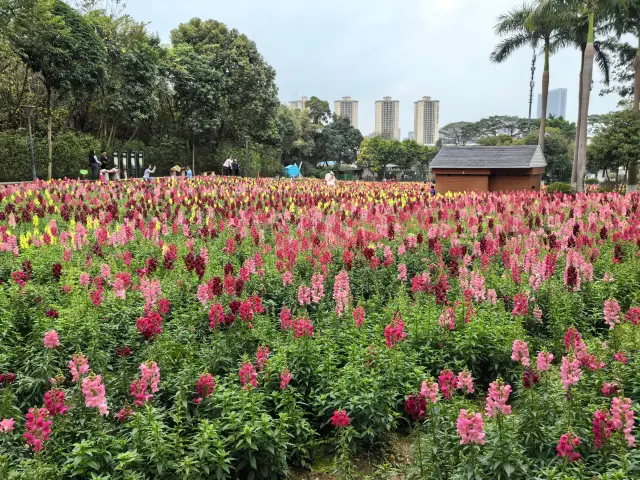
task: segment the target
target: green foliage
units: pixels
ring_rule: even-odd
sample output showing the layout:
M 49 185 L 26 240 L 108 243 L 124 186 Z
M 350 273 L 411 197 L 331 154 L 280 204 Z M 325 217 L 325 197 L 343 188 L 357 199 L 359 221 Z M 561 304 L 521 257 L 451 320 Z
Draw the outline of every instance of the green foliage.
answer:
M 309 109 L 310 116 L 312 123 L 317 124 L 328 122 L 331 117 L 331 113 L 328 101 L 321 100 L 317 97 L 313 96 L 305 103 L 305 109 Z
M 550 184 L 547 186 L 547 191 L 551 193 L 559 192 L 562 193 L 572 193 L 573 189 L 571 185 L 567 183 L 559 182 L 555 182 Z
M 596 171 L 601 170 L 616 170 L 620 167 L 627 167 L 630 162 L 637 162 L 640 157 L 640 137 L 638 133 L 640 129 L 640 115 L 637 111 L 625 109 L 608 115 L 602 119 L 602 123 L 590 144 L 588 151 L 588 163 L 590 170 Z
M 398 165 L 403 169 L 407 169 L 413 166 L 426 168 L 431 160 L 434 158 L 438 151 L 437 147 L 422 146 L 411 140 L 406 140 L 402 142 L 392 139 L 388 139 L 378 136 L 365 138 L 360 146 L 357 162 L 360 165 L 369 167 L 375 172 L 380 172 L 384 171 L 386 166 L 391 165 Z

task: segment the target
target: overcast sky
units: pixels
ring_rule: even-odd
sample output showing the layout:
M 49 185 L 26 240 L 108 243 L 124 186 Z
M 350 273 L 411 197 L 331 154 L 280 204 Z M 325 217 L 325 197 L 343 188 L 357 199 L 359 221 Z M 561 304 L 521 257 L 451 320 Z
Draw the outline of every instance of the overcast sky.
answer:
M 402 139 L 413 129 L 413 102 L 426 95 L 440 101 L 440 126 L 457 121 L 474 121 L 490 115 L 528 115 L 528 101 L 531 51 L 526 49 L 516 53 L 503 64 L 496 65 L 489 62 L 489 55 L 498 40 L 493 31 L 496 16 L 523 2 L 518 0 L 285 0 L 128 0 L 126 12 L 139 20 L 150 22 L 149 29 L 168 43 L 170 30 L 194 17 L 221 21 L 245 34 L 256 43 L 260 52 L 276 70 L 280 99 L 283 103 L 304 95 L 329 100 L 333 111 L 333 101 L 347 95 L 359 101 L 359 128 L 365 136 L 374 130 L 375 101 L 389 95 L 400 102 L 400 123 Z M 577 115 L 577 93 L 580 56 L 578 50 L 564 50 L 550 59 L 550 88 L 568 88 L 567 118 L 574 121 Z M 596 71 L 589 113 L 604 113 L 615 109 L 619 98 L 615 95 L 599 96 L 601 77 Z M 538 94 L 540 90 L 542 58 L 538 62 L 533 112 L 536 116 Z

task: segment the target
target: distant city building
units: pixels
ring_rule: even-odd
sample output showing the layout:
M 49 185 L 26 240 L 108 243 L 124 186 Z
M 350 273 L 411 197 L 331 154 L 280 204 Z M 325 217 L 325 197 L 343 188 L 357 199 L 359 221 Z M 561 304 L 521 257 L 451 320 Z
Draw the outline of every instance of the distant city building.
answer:
M 408 140 L 414 140 L 415 142 L 415 135 L 414 131 L 410 131 L 409 133 L 408 131 Z
M 341 99 L 334 102 L 334 109 L 336 116 L 346 118 L 350 121 L 351 126 L 357 129 L 358 127 L 358 101 L 354 100 L 353 101 L 351 97 L 347 96 Z
M 291 109 L 295 109 L 304 110 L 305 106 L 309 99 L 308 97 L 304 96 L 299 100 L 293 101 L 288 101 L 287 106 Z
M 383 97 L 383 100 L 376 101 L 375 120 L 375 134 L 386 138 L 399 140 L 400 136 L 399 121 L 399 100 L 394 100 L 390 97 Z
M 552 115 L 556 118 L 562 117 L 566 119 L 566 112 L 567 90 L 566 88 L 561 88 L 552 90 L 548 91 L 547 112 L 547 117 Z M 538 105 L 537 118 L 542 118 L 542 95 L 539 93 L 538 100 Z
M 421 145 L 435 145 L 439 138 L 439 100 L 431 100 L 431 97 L 425 96 L 414 103 L 414 133 L 416 142 Z

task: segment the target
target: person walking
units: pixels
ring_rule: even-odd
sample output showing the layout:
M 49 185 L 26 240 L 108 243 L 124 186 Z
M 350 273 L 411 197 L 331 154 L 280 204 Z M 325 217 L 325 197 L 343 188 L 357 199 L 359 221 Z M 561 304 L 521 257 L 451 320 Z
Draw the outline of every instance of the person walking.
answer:
M 89 166 L 90 166 L 92 174 L 92 180 L 98 180 L 100 175 L 101 167 L 101 163 L 96 155 L 94 150 L 90 150 L 88 157 Z
M 192 179 L 193 177 L 193 172 L 191 168 L 192 167 L 187 167 L 186 174 L 187 179 Z
M 326 184 L 330 187 L 335 187 L 336 183 L 336 178 L 333 172 L 331 171 L 325 175 L 325 180 Z
M 232 169 L 233 161 L 231 157 L 229 157 L 224 161 L 223 166 L 223 175 L 227 176 L 231 175 L 232 171 Z
M 156 167 L 154 164 L 153 169 L 151 165 L 148 165 L 146 170 L 144 171 L 143 178 L 144 180 L 149 181 L 151 180 L 151 175 L 155 173 Z
M 239 164 L 237 160 L 238 159 L 234 159 L 232 165 L 233 176 L 239 176 L 240 174 Z

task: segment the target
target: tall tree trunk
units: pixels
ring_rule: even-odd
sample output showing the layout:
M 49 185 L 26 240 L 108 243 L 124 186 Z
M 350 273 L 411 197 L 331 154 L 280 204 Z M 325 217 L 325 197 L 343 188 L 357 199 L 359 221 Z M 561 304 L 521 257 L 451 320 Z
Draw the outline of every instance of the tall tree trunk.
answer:
M 579 90 L 578 111 L 578 115 L 574 145 L 574 150 L 572 168 L 571 184 L 574 191 L 576 190 L 577 186 L 578 148 L 581 121 L 582 99 L 582 80 L 584 64 L 584 48 L 581 48 L 581 68 L 579 76 Z
M 48 180 L 52 180 L 52 113 L 51 109 L 52 99 L 52 88 L 47 84 L 47 101 L 46 105 L 47 113 L 47 130 L 48 152 Z
M 593 71 L 594 51 L 594 13 L 589 11 L 589 24 L 588 39 L 584 55 L 582 86 L 582 100 L 581 105 L 582 107 L 580 115 L 581 121 L 578 148 L 577 191 L 584 192 L 584 179 L 586 172 L 587 139 L 589 103 Z
M 115 121 L 112 125 L 109 136 L 108 137 L 105 149 L 107 151 L 111 150 L 110 149 L 111 144 L 115 131 Z M 106 132 L 106 123 L 105 125 L 105 134 Z
M 638 40 L 638 48 L 636 52 L 635 63 L 634 88 L 634 97 L 633 108 L 636 112 L 637 115 L 640 115 L 640 33 L 639 31 Z M 627 176 L 627 185 L 626 190 L 627 194 L 637 192 L 638 188 L 638 159 L 634 159 L 629 164 Z
M 539 140 L 539 145 L 544 155 L 546 126 L 549 83 L 549 39 L 545 37 L 544 58 L 544 68 L 542 80 L 542 107 L 540 123 Z

